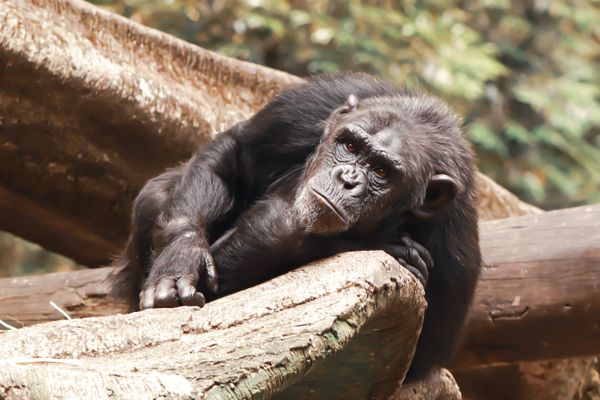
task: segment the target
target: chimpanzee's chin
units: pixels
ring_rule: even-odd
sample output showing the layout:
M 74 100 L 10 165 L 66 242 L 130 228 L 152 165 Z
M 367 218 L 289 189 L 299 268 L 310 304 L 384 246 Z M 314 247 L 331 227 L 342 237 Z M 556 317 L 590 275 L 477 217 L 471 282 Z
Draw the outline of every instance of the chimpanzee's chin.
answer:
M 318 235 L 324 236 L 333 235 L 337 234 L 342 233 L 348 230 L 348 226 L 339 224 L 327 224 L 319 223 L 308 227 L 306 231 L 313 234 Z
M 298 194 L 294 203 L 294 214 L 300 226 L 302 226 L 305 232 L 320 235 L 327 235 L 339 233 L 346 231 L 349 227 L 348 223 L 338 211 L 333 208 L 323 196 L 307 188 L 303 188 Z

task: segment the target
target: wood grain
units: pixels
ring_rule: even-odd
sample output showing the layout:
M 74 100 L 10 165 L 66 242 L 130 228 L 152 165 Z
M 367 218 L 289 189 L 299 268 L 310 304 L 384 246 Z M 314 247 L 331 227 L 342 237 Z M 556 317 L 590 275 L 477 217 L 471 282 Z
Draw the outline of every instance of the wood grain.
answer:
M 477 290 L 469 321 L 465 346 L 454 365 L 460 367 L 521 361 L 594 355 L 600 353 L 600 205 L 594 205 L 554 211 L 543 214 L 488 222 L 482 224 L 480 243 L 485 266 Z

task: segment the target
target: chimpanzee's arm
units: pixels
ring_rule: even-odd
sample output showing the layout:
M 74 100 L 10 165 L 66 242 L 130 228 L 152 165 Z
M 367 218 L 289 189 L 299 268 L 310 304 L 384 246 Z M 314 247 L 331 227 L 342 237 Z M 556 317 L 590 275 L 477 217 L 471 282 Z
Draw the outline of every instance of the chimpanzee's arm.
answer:
M 204 296 L 195 288 L 202 274 L 206 274 L 207 284 L 212 291 L 217 291 L 217 277 L 213 259 L 210 253 L 206 229 L 208 225 L 232 209 L 234 202 L 234 189 L 238 179 L 235 128 L 230 131 L 223 133 L 204 150 L 196 154 L 185 166 L 182 178 L 175 187 L 163 213 L 159 216 L 153 243 L 155 257 L 140 295 L 140 309 L 146 308 L 182 305 L 204 305 Z
M 464 201 L 459 206 L 463 214 L 453 213 L 449 216 L 443 216 L 446 220 L 437 221 L 440 225 L 433 224 L 434 232 L 430 234 L 430 239 L 422 241 L 427 244 L 436 265 L 431 271 L 426 289 L 426 298 L 428 306 L 420 336 L 412 363 L 404 382 L 409 382 L 424 378 L 433 366 L 447 366 L 460 338 L 479 273 L 481 261 L 478 238 L 476 212 L 473 205 Z
M 268 198 L 260 201 L 244 213 L 236 222 L 235 226 L 214 243 L 210 249 L 217 266 L 219 278 L 219 295 L 230 293 L 253 285 L 289 270 L 297 266 L 339 253 L 349 251 L 382 249 L 395 258 L 421 281 L 423 285 L 427 284 L 428 270 L 433 267 L 433 262 L 429 253 L 423 246 L 408 237 L 404 237 L 395 243 L 389 242 L 357 240 L 340 236 L 326 237 L 307 234 L 294 217 L 289 202 L 273 194 Z
M 236 222 L 233 228 L 227 232 L 211 246 L 210 251 L 214 258 L 218 270 L 219 280 L 219 295 L 227 294 L 253 285 L 291 269 L 297 261 L 297 255 L 301 253 L 302 241 L 306 235 L 298 225 L 292 216 L 291 210 L 288 202 L 276 196 L 272 196 L 258 202 L 244 213 Z

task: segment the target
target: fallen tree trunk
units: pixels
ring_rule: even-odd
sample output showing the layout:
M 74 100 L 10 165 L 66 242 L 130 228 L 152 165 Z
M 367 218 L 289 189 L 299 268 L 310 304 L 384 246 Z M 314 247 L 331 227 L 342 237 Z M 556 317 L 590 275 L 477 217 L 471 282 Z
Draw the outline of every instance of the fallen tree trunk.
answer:
M 600 297 L 597 292 L 600 285 L 600 205 L 554 211 L 539 215 L 521 217 L 483 223 L 481 227 L 481 245 L 485 266 L 477 290 L 473 308 L 470 314 L 465 345 L 455 361 L 456 368 L 469 368 L 500 363 L 599 354 L 600 348 L 598 318 L 600 314 Z M 129 311 L 131 304 L 126 290 L 121 292 L 115 289 L 116 272 L 113 268 L 50 274 L 45 276 L 0 279 L 0 318 L 16 326 L 63 318 L 47 302 L 51 300 L 60 305 L 75 317 L 106 315 Z M 298 288 L 305 284 L 299 280 Z
M 214 134 L 249 116 L 284 87 L 302 81 L 291 75 L 218 55 L 77 0 L 29 0 L 0 3 L 0 209 L 0 229 L 8 231 L 89 266 L 106 265 L 125 243 L 131 202 L 145 180 L 185 159 Z M 484 218 L 496 218 L 529 212 L 531 208 L 487 178 L 480 176 L 478 183 L 481 203 L 480 212 Z
M 281 398 L 386 398 L 395 391 L 410 365 L 426 306 L 421 285 L 391 257 L 381 251 L 341 255 L 304 267 L 260 285 L 210 303 L 202 309 L 189 307 L 149 310 L 128 315 L 54 322 L 0 334 L 0 391 L 4 398 L 132 398 L 156 398 L 160 396 L 183 398 L 266 398 L 276 394 Z M 458 398 L 456 384 L 434 388 L 448 394 L 438 398 Z
M 521 361 L 594 355 L 600 352 L 600 204 L 555 211 L 537 215 L 486 222 L 482 225 L 480 242 L 485 266 L 476 293 L 469 319 L 465 348 L 458 356 L 455 366 L 461 368 Z

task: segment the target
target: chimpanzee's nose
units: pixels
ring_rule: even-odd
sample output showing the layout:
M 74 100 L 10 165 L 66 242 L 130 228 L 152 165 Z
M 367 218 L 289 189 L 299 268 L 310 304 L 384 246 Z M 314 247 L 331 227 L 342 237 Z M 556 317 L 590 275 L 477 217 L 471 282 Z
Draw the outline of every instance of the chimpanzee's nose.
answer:
M 361 196 L 366 191 L 366 180 L 363 173 L 359 169 L 352 165 L 345 164 L 334 167 L 332 171 L 334 179 L 340 189 L 342 189 L 352 196 L 357 197 Z

